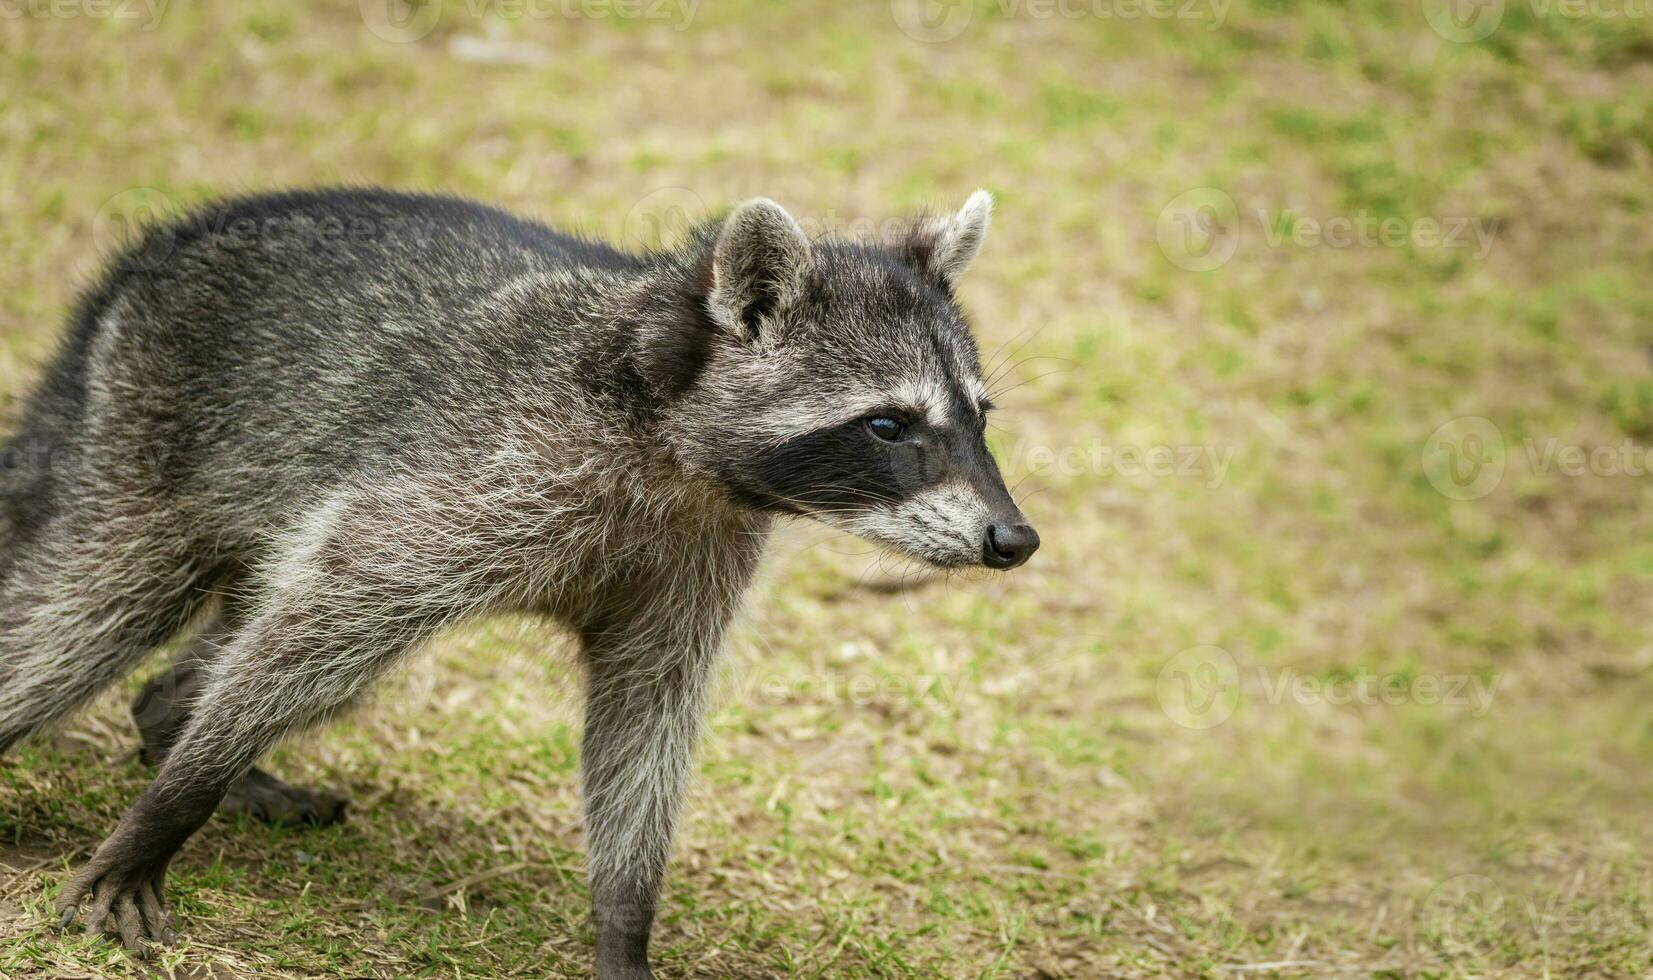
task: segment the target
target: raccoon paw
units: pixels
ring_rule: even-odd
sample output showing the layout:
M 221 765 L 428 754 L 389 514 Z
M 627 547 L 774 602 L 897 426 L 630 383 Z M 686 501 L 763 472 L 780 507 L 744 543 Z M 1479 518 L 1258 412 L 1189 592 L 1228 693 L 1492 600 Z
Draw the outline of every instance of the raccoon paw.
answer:
M 255 767 L 232 786 L 218 807 L 218 812 L 229 815 L 244 813 L 269 824 L 292 826 L 325 826 L 343 821 L 348 803 L 347 797 L 328 791 L 317 791 L 291 785 Z
M 87 866 L 70 879 L 56 900 L 59 932 L 66 931 L 75 920 L 82 902 L 89 897 L 91 902 L 84 919 L 86 936 L 102 934 L 118 937 L 128 951 L 141 958 L 147 958 L 152 954 L 148 942 L 167 946 L 176 940 L 169 910 L 163 897 L 164 861 L 159 867 L 118 847 L 110 854 L 103 847 Z

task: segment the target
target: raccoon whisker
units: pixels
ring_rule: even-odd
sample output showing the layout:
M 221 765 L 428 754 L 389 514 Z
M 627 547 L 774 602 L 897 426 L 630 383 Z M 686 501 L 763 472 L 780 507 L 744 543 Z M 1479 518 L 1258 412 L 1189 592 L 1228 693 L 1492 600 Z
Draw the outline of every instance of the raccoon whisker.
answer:
M 1075 363 L 1073 359 L 1062 355 L 1050 354 L 1035 354 L 1018 360 L 1000 365 L 993 373 L 984 379 L 984 383 L 992 390 L 999 380 L 1009 373 L 1020 369 L 1025 366 L 1039 361 L 1050 360 L 1059 362 L 1071 367 Z
M 863 553 L 862 557 L 870 557 L 871 559 L 856 576 L 856 586 L 861 589 L 870 587 L 869 578 L 873 573 L 887 574 L 891 573 L 887 563 L 904 557 L 889 547 L 877 546 L 869 553 Z M 906 584 L 902 581 L 899 587 L 904 589 Z
M 842 483 L 826 483 L 812 488 L 815 492 L 828 491 L 843 491 L 864 494 L 872 501 L 882 503 L 900 503 L 899 498 L 890 497 L 880 493 L 870 492 L 862 488 Z
M 910 595 L 913 580 L 919 577 L 927 571 L 946 570 L 928 559 L 912 555 L 899 555 L 900 563 L 897 573 L 903 594 L 909 596 L 906 600 L 910 608 L 914 608 L 911 604 L 913 600 Z
M 851 492 L 866 495 L 870 504 L 880 504 L 895 505 L 901 503 L 900 499 L 869 492 L 861 488 L 846 484 L 832 483 L 825 483 L 810 487 L 812 492 L 817 493 L 838 491 Z M 811 510 L 811 512 L 822 512 L 828 508 L 817 509 L 816 505 L 809 501 L 798 497 L 775 493 L 775 499 Z M 858 509 L 856 505 L 844 505 L 836 509 L 848 512 Z
M 1026 359 L 1008 367 L 992 379 L 991 393 L 996 397 L 1021 386 L 1035 378 L 1026 378 L 1008 387 L 1001 386 L 999 381 L 1010 372 L 1017 371 L 1025 365 L 1044 360 L 1056 361 L 1060 366 L 1041 373 L 1035 377 L 1042 377 L 1063 373 L 1072 369 L 1074 362 L 1069 358 L 1052 355 L 1039 355 Z
M 861 513 L 864 508 L 858 508 L 845 506 L 835 507 L 816 507 L 808 501 L 800 499 L 776 496 L 776 500 L 797 506 L 805 509 L 805 513 L 810 515 L 831 514 L 850 514 Z
M 986 371 L 990 375 L 996 375 L 997 369 L 1020 353 L 1028 345 L 1038 338 L 1049 326 L 1048 322 L 1038 326 L 1019 332 L 999 345 L 989 360 Z M 1016 344 L 1013 350 L 1005 351 L 1012 343 Z
M 1072 359 L 1055 355 L 1035 355 L 1005 366 L 983 382 L 987 389 L 990 397 L 996 401 L 1005 393 L 1014 389 L 1016 385 L 1004 386 L 1006 380 L 1020 375 L 1027 366 L 1045 360 L 1055 361 L 1062 366 L 1055 369 L 1057 373 L 1072 370 L 1074 363 Z
M 811 513 L 837 512 L 846 513 L 858 513 L 873 507 L 893 506 L 902 503 L 898 498 L 878 497 L 869 497 L 868 502 L 860 505 L 850 504 L 839 505 L 830 507 L 823 507 L 801 498 L 794 498 L 778 497 L 777 499 L 805 508 Z
M 910 557 L 903 561 L 898 573 L 899 586 L 903 597 L 903 603 L 909 611 L 916 611 L 916 605 L 912 595 L 910 583 L 918 560 Z
M 1019 506 L 1021 502 L 1035 497 L 1052 489 L 1049 485 L 1037 487 L 1030 491 L 1022 497 L 1015 498 Z
M 1017 382 L 1007 387 L 992 389 L 993 398 L 998 398 L 1028 384 L 1053 376 L 1064 373 L 1067 369 L 1059 369 L 1041 373 Z
M 800 508 L 805 515 L 844 514 L 849 515 L 862 514 L 873 508 L 899 505 L 900 500 L 881 498 L 870 499 L 867 505 L 843 505 L 828 507 L 822 507 L 806 499 L 775 496 L 777 500 Z
M 1041 331 L 1047 328 L 1048 323 L 1018 331 L 1000 342 L 988 355 L 983 366 L 983 373 L 990 373 L 993 368 L 1003 360 L 1014 356 L 1028 343 L 1035 339 Z

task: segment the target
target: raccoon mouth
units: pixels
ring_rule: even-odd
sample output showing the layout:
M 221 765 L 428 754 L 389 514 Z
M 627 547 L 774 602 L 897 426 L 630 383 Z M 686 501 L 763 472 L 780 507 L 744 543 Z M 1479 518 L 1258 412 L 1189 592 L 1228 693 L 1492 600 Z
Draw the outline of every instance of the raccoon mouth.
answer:
M 812 517 L 900 557 L 916 559 L 934 568 L 945 569 L 965 568 L 984 564 L 982 547 L 942 525 L 915 524 L 892 524 L 887 516 L 871 513 L 849 515 L 825 513 L 811 513 Z
M 904 558 L 915 559 L 932 568 L 946 570 L 980 567 L 981 563 L 978 555 L 948 552 L 939 553 L 928 550 L 916 549 L 909 546 L 893 546 L 879 542 L 889 551 Z

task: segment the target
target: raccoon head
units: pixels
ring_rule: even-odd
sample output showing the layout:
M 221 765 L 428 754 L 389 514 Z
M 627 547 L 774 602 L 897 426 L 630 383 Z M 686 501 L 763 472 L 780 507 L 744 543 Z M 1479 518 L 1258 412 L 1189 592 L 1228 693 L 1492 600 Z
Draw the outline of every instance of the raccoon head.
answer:
M 990 194 L 978 190 L 956 214 L 919 219 L 893 244 L 810 239 L 786 210 L 767 198 L 749 202 L 703 233 L 692 276 L 692 298 L 707 319 L 693 382 L 678 400 L 677 431 L 690 454 L 741 502 L 764 511 L 809 517 L 938 566 L 1009 568 L 1022 564 L 1038 547 L 1039 537 L 1010 496 L 984 438 L 989 401 L 975 345 L 952 289 L 982 244 L 992 205 Z

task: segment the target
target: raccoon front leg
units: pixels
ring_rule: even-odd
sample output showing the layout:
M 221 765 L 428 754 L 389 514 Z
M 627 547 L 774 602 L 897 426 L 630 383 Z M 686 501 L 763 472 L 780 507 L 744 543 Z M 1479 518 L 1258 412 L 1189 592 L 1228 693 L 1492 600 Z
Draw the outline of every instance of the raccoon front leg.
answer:
M 588 682 L 582 761 L 588 866 L 597 938 L 596 961 L 599 980 L 628 980 L 651 977 L 646 953 L 658 896 L 705 706 L 707 688 L 714 669 L 720 625 L 693 624 L 676 637 L 657 619 L 643 615 L 636 627 L 585 636 Z

